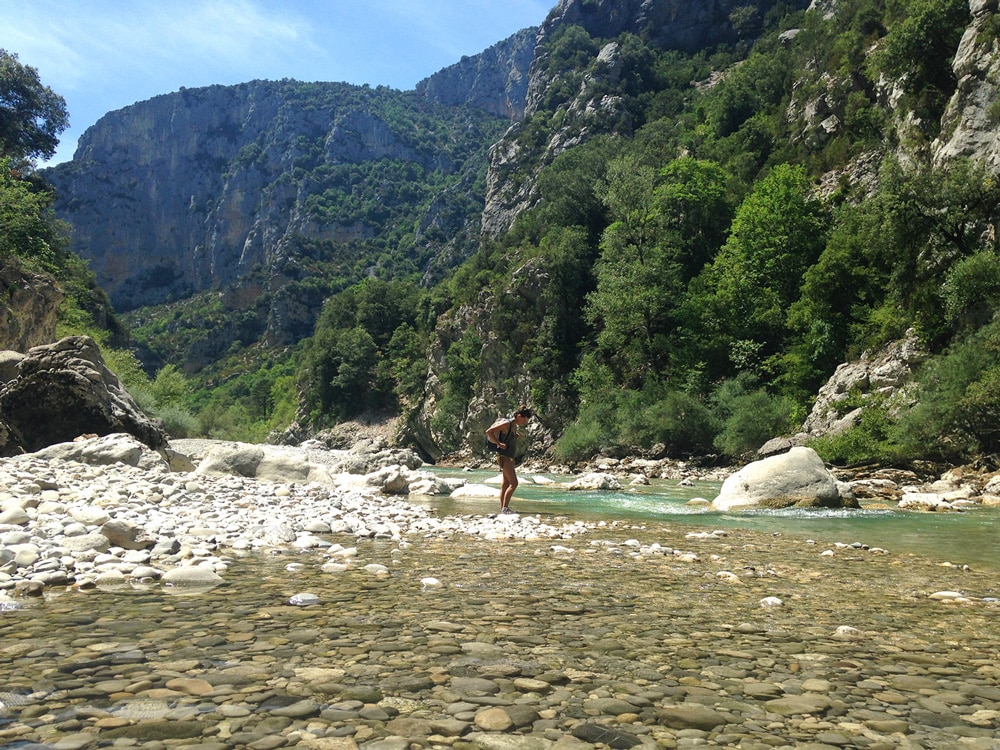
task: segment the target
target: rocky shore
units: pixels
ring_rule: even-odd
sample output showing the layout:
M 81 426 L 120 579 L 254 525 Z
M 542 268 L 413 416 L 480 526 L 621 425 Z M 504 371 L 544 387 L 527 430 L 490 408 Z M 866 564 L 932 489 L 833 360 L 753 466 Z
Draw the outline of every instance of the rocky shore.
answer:
M 174 466 L 127 441 L 105 439 L 0 461 L 0 746 L 62 750 L 116 747 L 279 748 L 402 750 L 567 750 L 652 748 L 996 748 L 1000 721 L 1000 672 L 995 658 L 999 587 L 993 574 L 900 555 L 853 540 L 798 540 L 744 531 L 692 532 L 662 524 L 590 523 L 525 515 L 440 517 L 392 492 L 441 481 L 398 463 L 381 467 L 369 461 L 380 451 L 271 454 L 244 447 L 213 455 L 211 444 L 185 445 L 170 457 Z M 275 481 L 278 475 L 312 478 L 308 481 Z

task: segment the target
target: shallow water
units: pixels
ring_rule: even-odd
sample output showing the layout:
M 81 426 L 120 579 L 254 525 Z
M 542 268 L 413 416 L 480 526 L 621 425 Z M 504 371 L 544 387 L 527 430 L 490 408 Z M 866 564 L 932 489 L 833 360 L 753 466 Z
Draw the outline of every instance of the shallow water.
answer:
M 722 485 L 717 482 L 696 482 L 695 486 L 683 486 L 673 480 L 653 480 L 650 485 L 620 492 L 581 492 L 564 490 L 567 477 L 549 476 L 556 484 L 535 484 L 529 474 L 522 474 L 512 507 L 517 512 L 574 518 L 584 521 L 618 520 L 653 521 L 692 526 L 692 530 L 739 529 L 774 532 L 801 539 L 813 539 L 830 543 L 861 543 L 884 548 L 897 555 L 912 554 L 958 565 L 1000 571 L 1000 508 L 982 507 L 959 513 L 921 513 L 887 508 L 883 503 L 866 505 L 860 510 L 829 510 L 787 509 L 718 513 L 688 502 L 694 498 L 713 499 Z M 433 507 L 445 515 L 477 514 L 497 512 L 497 501 L 484 499 L 427 498 L 421 504 Z M 497 475 L 492 472 L 437 469 L 440 475 L 466 478 L 469 482 L 486 483 Z

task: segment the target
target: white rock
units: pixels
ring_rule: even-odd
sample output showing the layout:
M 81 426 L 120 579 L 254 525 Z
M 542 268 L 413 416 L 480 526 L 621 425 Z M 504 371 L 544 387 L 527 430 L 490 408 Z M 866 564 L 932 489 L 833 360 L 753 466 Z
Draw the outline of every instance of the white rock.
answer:
M 901 509 L 935 512 L 950 511 L 954 507 L 943 496 L 933 493 L 917 492 L 904 493 L 897 507 Z
M 760 606 L 763 608 L 769 608 L 780 607 L 784 605 L 784 603 L 780 598 L 772 596 L 764 598 L 760 600 Z
M 4 511 L 0 514 L 0 525 L 23 525 L 30 522 L 31 517 L 23 507 L 16 506 Z
M 928 595 L 930 599 L 946 601 L 961 600 L 969 601 L 968 600 L 965 595 L 959 592 L 953 591 L 939 591 Z
M 500 494 L 500 489 L 481 484 L 467 484 L 456 489 L 451 493 L 450 497 L 454 499 L 476 499 L 487 498 L 492 499 L 499 498 Z
M 758 507 L 765 503 L 772 502 L 790 505 L 806 501 L 826 506 L 840 506 L 843 501 L 835 478 L 830 473 L 817 453 L 812 448 L 794 447 L 786 453 L 750 463 L 724 481 L 718 496 L 710 503 L 713 511 L 728 511 Z
M 110 520 L 110 514 L 104 509 L 91 506 L 84 506 L 80 507 L 75 507 L 70 509 L 70 514 L 73 519 L 82 524 L 89 526 L 101 526 Z
M 600 472 L 593 472 L 582 475 L 566 486 L 566 489 L 572 491 L 590 490 L 613 491 L 620 491 L 622 486 L 616 477 L 608 473 Z

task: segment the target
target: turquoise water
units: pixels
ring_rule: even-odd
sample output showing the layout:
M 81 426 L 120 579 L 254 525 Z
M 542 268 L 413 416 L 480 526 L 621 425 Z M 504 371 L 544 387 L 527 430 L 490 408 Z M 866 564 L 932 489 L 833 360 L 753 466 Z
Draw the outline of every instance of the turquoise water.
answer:
M 721 483 L 698 482 L 692 487 L 682 487 L 677 481 L 654 480 L 650 485 L 619 492 L 581 492 L 564 490 L 567 477 L 549 476 L 557 485 L 534 484 L 530 475 L 523 474 L 511 506 L 516 512 L 589 521 L 631 520 L 637 522 L 661 522 L 690 526 L 693 531 L 735 528 L 778 533 L 828 544 L 857 542 L 885 549 L 898 556 L 910 554 L 978 569 L 1000 570 L 1000 508 L 982 507 L 959 513 L 922 513 L 881 508 L 863 508 L 859 510 L 814 510 L 792 509 L 778 511 L 710 512 L 704 506 L 688 505 L 692 498 L 713 499 Z M 487 499 L 453 499 L 437 497 L 424 501 L 446 515 L 495 513 L 499 502 Z M 438 475 L 460 477 L 472 482 L 487 483 L 496 473 L 437 469 Z

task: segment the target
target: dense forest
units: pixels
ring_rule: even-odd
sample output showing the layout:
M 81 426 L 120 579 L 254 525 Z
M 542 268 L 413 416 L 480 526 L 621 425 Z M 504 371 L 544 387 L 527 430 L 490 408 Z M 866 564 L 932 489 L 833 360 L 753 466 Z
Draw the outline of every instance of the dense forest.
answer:
M 472 399 L 482 392 L 484 338 L 509 366 L 506 409 L 528 400 L 554 435 L 553 457 L 573 461 L 601 453 L 742 458 L 773 436 L 794 432 L 837 364 L 914 332 L 930 355 L 914 387 L 904 397 L 868 399 L 855 427 L 814 445 L 828 461 L 973 460 L 1000 451 L 1000 266 L 995 227 L 1000 185 L 994 172 L 972 157 L 933 161 L 930 147 L 949 126 L 944 112 L 959 83 L 952 62 L 971 18 L 967 0 L 840 0 L 800 12 L 783 4 L 747 5 L 729 18 L 741 41 L 692 52 L 659 49 L 639 34 L 595 39 L 578 25 L 560 27 L 536 56 L 547 84 L 527 118 L 502 136 L 518 159 L 493 168 L 499 181 L 525 185 L 532 202 L 507 232 L 483 236 L 470 258 L 439 280 L 421 272 L 420 261 L 398 262 L 400 245 L 415 235 L 374 235 L 340 263 L 312 335 L 291 346 L 241 346 L 194 373 L 169 360 L 171 320 L 204 317 L 216 298 L 208 295 L 123 317 L 136 341 L 166 362 L 151 374 L 117 342 L 105 339 L 132 390 L 177 433 L 262 440 L 295 422 L 309 432 L 366 414 L 401 414 L 406 422 L 433 400 L 432 426 L 443 454 L 471 449 L 463 426 Z M 63 273 L 75 261 L 61 254 L 46 207 L 49 195 L 22 162 L 45 151 L 10 144 L 3 148 L 1 257 Z M 313 201 L 316 212 L 349 211 L 356 222 L 378 227 L 420 180 L 442 179 L 432 168 L 420 173 L 402 162 L 378 166 L 402 197 L 389 203 L 349 190 L 352 174 L 330 174 L 329 189 Z M 82 291 L 71 295 L 63 323 L 65 330 L 93 330 L 93 304 Z M 9 212 L 45 219 L 35 233 L 19 234 Z M 518 295 L 528 277 L 544 280 L 536 299 Z M 1000 29 L 993 13 L 979 33 L 994 44 Z M 553 133 L 572 133 L 572 147 L 552 149 Z M 304 260 L 330 250 L 302 244 Z M 455 205 L 471 214 L 481 205 L 471 199 Z M 421 243 L 446 242 L 431 231 L 420 235 Z M 1000 103 L 986 114 L 1000 122 Z

